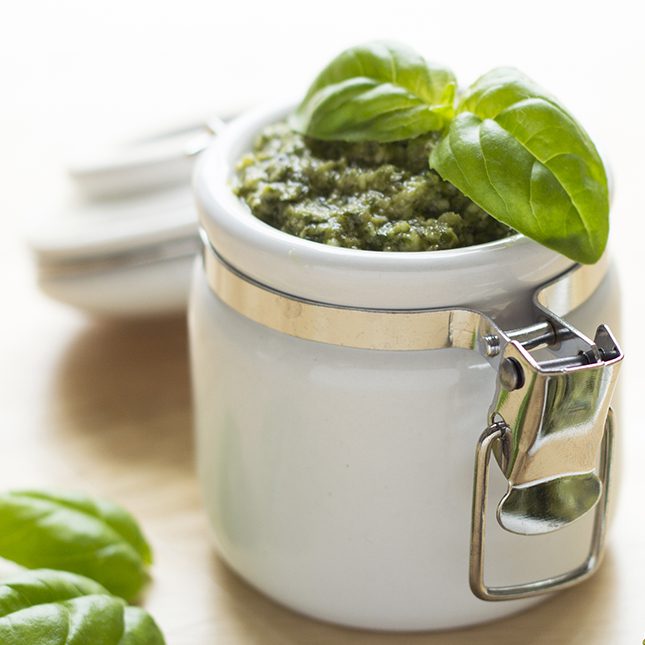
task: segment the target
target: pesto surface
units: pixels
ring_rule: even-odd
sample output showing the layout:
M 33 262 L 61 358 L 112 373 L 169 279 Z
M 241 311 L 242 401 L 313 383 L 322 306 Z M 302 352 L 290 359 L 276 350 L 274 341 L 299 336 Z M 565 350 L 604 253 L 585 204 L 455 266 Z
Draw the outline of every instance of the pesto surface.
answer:
M 455 248 L 488 242 L 508 236 L 513 230 L 494 219 L 428 167 L 428 157 L 437 140 L 436 134 L 386 144 L 373 142 L 350 143 L 321 141 L 304 137 L 290 130 L 285 123 L 268 126 L 257 138 L 252 151 L 241 159 L 237 167 L 238 175 L 234 185 L 234 192 L 245 201 L 255 216 L 278 229 L 295 236 L 331 245 L 358 249 L 388 251 L 424 251 Z

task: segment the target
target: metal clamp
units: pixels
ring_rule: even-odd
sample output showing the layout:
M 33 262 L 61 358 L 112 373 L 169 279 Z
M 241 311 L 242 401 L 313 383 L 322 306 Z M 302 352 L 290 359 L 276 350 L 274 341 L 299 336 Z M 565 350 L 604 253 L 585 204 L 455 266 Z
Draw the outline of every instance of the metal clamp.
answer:
M 613 415 L 609 408 L 623 354 L 607 327 L 600 325 L 593 342 L 536 301 L 536 312 L 543 317 L 543 321 L 525 329 L 499 333 L 494 342 L 501 356 L 498 371 L 497 389 L 489 414 L 489 426 L 480 437 L 476 450 L 472 513 L 470 559 L 470 585 L 474 594 L 484 600 L 504 600 L 529 597 L 566 588 L 592 575 L 600 564 L 604 543 L 613 435 Z M 493 453 L 508 482 L 508 490 L 497 506 L 497 521 L 505 530 L 522 535 L 536 535 L 554 531 L 570 524 L 596 507 L 590 550 L 584 562 L 572 570 L 550 578 L 509 586 L 488 587 L 484 580 L 484 548 L 489 464 Z M 552 345 L 560 355 L 554 359 L 538 362 L 530 352 Z
M 477 445 L 472 513 L 472 530 L 470 556 L 470 587 L 474 594 L 482 600 L 494 601 L 524 598 L 564 589 L 583 581 L 596 571 L 602 560 L 605 535 L 610 476 L 610 468 L 613 440 L 613 416 L 611 408 L 606 421 L 601 453 L 601 459 L 598 470 L 602 491 L 601 499 L 596 506 L 590 549 L 587 557 L 581 565 L 565 573 L 554 577 L 516 585 L 489 587 L 484 583 L 484 546 L 487 484 L 491 452 L 495 442 L 503 438 L 508 428 L 500 423 L 488 427 L 481 436 Z

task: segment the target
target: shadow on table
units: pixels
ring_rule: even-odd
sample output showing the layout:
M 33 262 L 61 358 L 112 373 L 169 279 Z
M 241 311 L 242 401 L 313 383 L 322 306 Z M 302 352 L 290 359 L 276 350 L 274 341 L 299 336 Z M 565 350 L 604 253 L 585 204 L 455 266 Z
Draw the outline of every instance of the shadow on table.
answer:
M 482 645 L 542 645 L 557 643 L 587 642 L 585 634 L 598 638 L 598 626 L 609 623 L 608 617 L 615 613 L 614 600 L 617 594 L 607 594 L 607 588 L 616 586 L 611 556 L 609 552 L 603 567 L 591 580 L 573 589 L 560 593 L 536 606 L 506 619 L 466 629 L 429 633 L 385 633 L 341 628 L 301 616 L 275 603 L 258 592 L 240 578 L 219 559 L 214 557 L 214 574 L 223 593 L 228 615 L 235 621 L 235 632 L 240 634 L 240 642 L 256 645 L 321 645 L 331 643 L 354 645 L 457 645 L 475 643 Z M 609 634 L 606 642 L 612 642 Z
M 99 451 L 102 459 L 121 464 L 160 462 L 176 468 L 192 469 L 191 415 L 186 324 L 184 315 L 175 317 L 92 323 L 74 338 L 64 353 L 54 378 L 54 392 L 51 398 L 57 430 L 63 437 L 78 440 L 75 445 Z

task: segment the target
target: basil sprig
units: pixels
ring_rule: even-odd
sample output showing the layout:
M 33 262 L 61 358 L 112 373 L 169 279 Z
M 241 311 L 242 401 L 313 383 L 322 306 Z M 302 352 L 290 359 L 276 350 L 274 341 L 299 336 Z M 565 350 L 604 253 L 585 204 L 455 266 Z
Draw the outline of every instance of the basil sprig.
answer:
M 313 138 L 352 141 L 389 141 L 407 139 L 435 130 L 443 130 L 440 139 L 430 156 L 430 167 L 493 217 L 532 239 L 578 262 L 592 264 L 600 258 L 606 246 L 609 227 L 609 205 L 607 177 L 603 163 L 593 143 L 583 128 L 560 103 L 518 70 L 507 68 L 496 69 L 480 77 L 454 105 L 455 79 L 450 72 L 430 65 L 409 49 L 393 44 L 375 43 L 347 50 L 335 59 L 318 77 L 291 119 L 293 129 Z
M 384 42 L 374 42 L 347 50 L 334 59 L 320 74 L 291 118 L 291 126 L 296 130 L 318 139 L 354 141 L 370 140 L 384 142 L 414 137 L 432 130 L 440 130 L 453 116 L 456 79 L 450 70 L 429 63 L 410 48 Z
M 43 644 L 54 645 L 164 645 L 164 638 L 152 617 L 142 609 L 126 605 L 122 599 L 112 596 L 99 584 L 82 576 L 61 571 L 36 570 L 24 572 L 0 584 L 0 643 L 7 645 Z
M 152 561 L 151 551 L 135 520 L 122 508 L 108 501 L 94 500 L 81 495 L 32 491 L 20 491 L 0 494 L 0 556 L 28 568 L 60 569 L 84 575 L 98 582 L 112 593 L 129 601 L 137 596 L 148 579 L 147 567 Z
M 437 172 L 497 219 L 529 237 L 579 262 L 592 264 L 599 259 L 607 243 L 609 202 L 606 173 L 601 158 L 586 132 L 558 102 L 516 69 L 502 68 L 486 73 L 470 87 L 459 102 L 458 113 L 438 145 L 431 153 L 430 164 Z

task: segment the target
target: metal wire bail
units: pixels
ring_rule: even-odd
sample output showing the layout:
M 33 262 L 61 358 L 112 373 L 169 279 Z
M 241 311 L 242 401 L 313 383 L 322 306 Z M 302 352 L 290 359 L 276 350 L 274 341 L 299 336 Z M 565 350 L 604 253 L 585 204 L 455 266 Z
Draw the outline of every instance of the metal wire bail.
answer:
M 489 414 L 490 425 L 481 436 L 476 449 L 472 512 L 470 559 L 470 585 L 474 594 L 484 600 L 503 600 L 528 597 L 568 587 L 591 575 L 600 564 L 604 541 L 614 425 L 610 404 L 623 354 L 607 327 L 600 326 L 593 342 L 569 325 L 542 307 L 546 320 L 529 328 L 502 334 L 497 389 Z M 589 554 L 581 565 L 572 570 L 550 578 L 509 586 L 488 587 L 484 580 L 485 517 L 487 504 L 489 464 L 493 453 L 508 483 L 507 491 L 497 506 L 497 521 L 506 531 L 529 536 L 555 531 L 577 520 L 595 507 L 595 517 Z M 566 352 L 555 359 L 539 362 L 532 357 L 531 351 L 540 346 L 557 344 Z

